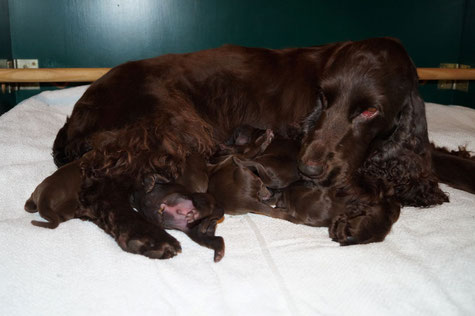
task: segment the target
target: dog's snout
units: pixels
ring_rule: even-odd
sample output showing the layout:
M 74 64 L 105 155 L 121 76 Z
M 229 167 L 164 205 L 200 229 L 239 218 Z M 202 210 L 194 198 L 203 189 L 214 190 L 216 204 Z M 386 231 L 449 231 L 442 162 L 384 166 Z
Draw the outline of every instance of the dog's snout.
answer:
M 322 174 L 324 170 L 324 166 L 319 164 L 314 163 L 306 164 L 302 162 L 300 162 L 298 166 L 299 170 L 304 174 L 310 177 L 316 177 Z

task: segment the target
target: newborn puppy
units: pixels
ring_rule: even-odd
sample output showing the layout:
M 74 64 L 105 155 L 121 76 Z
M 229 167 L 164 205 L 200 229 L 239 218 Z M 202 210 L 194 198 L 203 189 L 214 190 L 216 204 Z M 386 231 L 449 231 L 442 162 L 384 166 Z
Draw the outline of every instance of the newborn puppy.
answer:
M 245 125 L 239 127 L 234 131 L 233 135 L 225 145 L 221 145 L 221 150 L 215 156 L 226 154 L 239 154 L 243 159 L 242 164 L 254 171 L 269 189 L 281 189 L 300 179 L 296 158 L 299 152 L 300 147 L 299 142 L 273 133 L 270 129 L 262 130 Z
M 297 181 L 275 195 L 276 205 L 272 214 L 273 217 L 283 219 L 294 223 L 320 227 L 330 225 L 332 218 L 338 215 L 339 210 L 343 212 L 345 209 L 343 199 L 334 197 L 333 191 L 325 188 L 315 186 L 313 183 L 305 181 Z
M 38 212 L 47 222 L 32 220 L 31 223 L 36 226 L 54 229 L 61 223 L 73 218 L 86 218 L 91 219 L 95 216 L 89 210 L 82 207 L 79 201 L 79 196 L 83 182 L 82 171 L 80 166 L 82 159 L 78 159 L 67 164 L 58 169 L 51 175 L 43 180 L 36 188 L 24 205 L 24 209 L 28 212 L 33 213 Z M 91 141 L 91 146 L 95 146 L 101 144 L 113 141 L 115 136 L 112 132 L 103 132 L 94 136 Z M 86 153 L 83 157 L 88 157 L 89 153 Z
M 80 209 L 79 199 L 78 196 L 81 188 L 82 176 L 80 166 L 80 160 L 77 160 L 63 166 L 46 178 L 39 184 L 26 202 L 24 208 L 26 211 L 32 213 L 39 212 L 40 216 L 47 220 L 47 222 L 32 220 L 31 223 L 36 226 L 54 229 L 62 222 L 66 221 L 75 217 Z
M 389 200 L 383 203 L 375 203 L 370 200 L 355 200 L 350 188 L 329 188 L 317 186 L 310 182 L 304 181 L 298 181 L 276 195 L 277 200 L 276 207 L 269 216 L 286 220 L 294 223 L 329 228 L 329 235 L 335 241 L 342 240 L 343 236 L 349 236 L 342 245 L 348 245 L 353 244 L 359 240 L 364 240 L 364 243 L 379 241 L 383 240 L 392 224 L 397 220 L 400 210 L 400 205 Z M 348 222 L 351 221 L 351 225 L 342 225 Z M 373 217 L 369 222 L 368 217 Z
M 243 162 L 244 165 L 256 171 L 259 176 L 267 187 L 273 189 L 281 189 L 286 187 L 300 179 L 296 157 L 297 157 L 300 147 L 298 142 L 278 135 L 275 135 L 272 141 L 263 152 L 258 154 L 255 158 Z
M 261 214 L 268 214 L 272 212 L 272 208 L 263 202 L 271 198 L 271 194 L 265 186 L 260 178 L 247 168 L 237 156 L 230 155 L 226 157 L 222 157 L 221 161 L 209 166 L 209 175 L 208 192 L 212 194 L 223 208 L 225 213 L 235 215 L 240 214 L 244 214 L 248 212 L 253 212 Z
M 196 153 L 191 153 L 193 154 L 189 155 L 186 161 L 185 168 L 181 176 L 177 180 L 176 178 L 176 183 L 183 185 L 189 192 L 196 192 L 203 193 L 207 192 L 208 184 L 208 174 L 206 162 L 204 158 L 200 155 Z
M 230 139 L 227 140 L 225 144 L 219 144 L 220 150 L 214 156 L 225 156 L 233 154 L 241 154 L 242 157 L 249 158 L 253 158 L 258 154 L 263 152 L 272 141 L 274 134 L 271 129 L 263 130 L 246 125 L 242 125 L 234 130 L 233 134 Z
M 223 210 L 217 206 L 212 195 L 205 193 L 192 193 L 181 184 L 176 183 L 172 183 L 166 178 L 158 174 L 154 174 L 144 180 L 144 189 L 135 192 L 131 197 L 131 205 L 149 221 L 165 229 L 174 229 L 182 231 L 187 234 L 190 238 L 199 244 L 214 250 L 214 261 L 217 262 L 223 258 L 225 249 L 224 241 L 222 237 L 214 236 L 216 228 L 217 222 L 224 214 Z

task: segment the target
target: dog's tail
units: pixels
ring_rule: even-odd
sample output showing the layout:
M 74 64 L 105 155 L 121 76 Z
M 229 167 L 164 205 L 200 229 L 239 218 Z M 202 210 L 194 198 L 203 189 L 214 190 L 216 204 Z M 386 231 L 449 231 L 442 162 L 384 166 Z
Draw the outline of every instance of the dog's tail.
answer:
M 49 201 L 42 201 L 40 200 L 38 204 L 38 210 L 41 216 L 42 217 L 47 220 L 47 222 L 32 220 L 31 223 L 36 226 L 53 229 L 57 227 L 60 223 L 60 219 L 58 215 L 52 210 L 49 204 Z
M 441 147 L 437 147 L 432 143 L 432 166 L 435 173 L 441 182 L 449 185 L 449 186 L 475 194 L 475 157 L 464 147 L 459 147 L 459 149 L 450 151 L 448 149 Z

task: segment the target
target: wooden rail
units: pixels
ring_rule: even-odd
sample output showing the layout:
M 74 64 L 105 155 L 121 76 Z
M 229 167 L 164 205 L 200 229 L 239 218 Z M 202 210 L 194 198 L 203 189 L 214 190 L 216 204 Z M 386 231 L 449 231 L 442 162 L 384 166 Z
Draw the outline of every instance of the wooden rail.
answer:
M 475 69 L 461 69 L 439 68 L 417 68 L 418 75 L 420 80 L 475 80 Z
M 41 68 L 37 69 L 0 69 L 0 82 L 10 82 L 14 83 L 27 82 L 92 82 L 99 78 L 109 71 L 112 68 Z
M 94 81 L 102 76 L 110 70 L 110 68 L 40 68 L 38 69 L 0 69 L 0 82 L 4 83 L 9 82 L 14 82 L 18 83 L 23 82 L 90 82 Z M 438 68 L 419 68 L 417 69 L 420 80 L 475 80 L 475 69 L 460 69 Z

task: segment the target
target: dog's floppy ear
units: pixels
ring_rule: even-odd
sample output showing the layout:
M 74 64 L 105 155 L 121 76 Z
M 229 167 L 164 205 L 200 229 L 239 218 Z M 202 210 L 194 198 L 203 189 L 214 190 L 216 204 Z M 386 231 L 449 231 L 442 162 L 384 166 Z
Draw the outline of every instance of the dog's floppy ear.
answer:
M 419 206 L 429 206 L 442 203 L 449 200 L 438 186 L 438 180 L 432 170 L 431 163 L 431 148 L 428 138 L 425 105 L 417 90 L 417 78 L 414 74 L 415 79 L 412 87 L 406 95 L 392 133 L 384 139 L 377 142 L 363 166 L 358 172 L 365 183 L 366 187 L 378 194 L 393 196 L 404 205 Z

